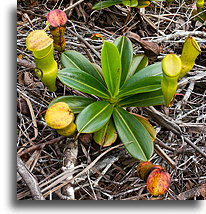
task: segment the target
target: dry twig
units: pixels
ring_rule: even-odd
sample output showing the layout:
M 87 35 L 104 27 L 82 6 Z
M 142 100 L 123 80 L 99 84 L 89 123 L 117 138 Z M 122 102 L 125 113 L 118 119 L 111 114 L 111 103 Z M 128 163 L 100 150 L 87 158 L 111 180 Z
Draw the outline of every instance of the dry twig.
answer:
M 159 112 L 153 107 L 147 107 L 143 110 L 148 114 L 156 121 L 161 125 L 171 131 L 175 134 L 180 137 L 182 137 L 183 134 L 180 128 L 171 118 L 169 119 L 167 118 L 169 117 Z M 186 143 L 193 147 L 194 149 L 204 157 L 206 158 L 206 154 L 190 140 L 187 138 L 183 136 L 184 139 Z
M 30 190 L 31 193 L 34 200 L 45 200 L 41 192 L 37 182 L 33 175 L 31 173 L 25 165 L 19 156 L 17 154 L 17 170 L 18 172 L 21 176 L 27 185 Z

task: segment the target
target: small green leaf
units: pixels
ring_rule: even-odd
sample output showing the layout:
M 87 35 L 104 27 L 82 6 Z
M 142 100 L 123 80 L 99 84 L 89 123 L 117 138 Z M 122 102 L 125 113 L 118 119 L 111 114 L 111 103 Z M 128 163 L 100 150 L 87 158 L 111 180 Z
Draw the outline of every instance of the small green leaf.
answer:
M 127 80 L 120 90 L 119 95 L 120 98 L 126 96 L 128 96 L 133 95 L 137 93 L 141 93 L 145 92 L 154 91 L 160 89 L 161 85 L 160 85 L 162 77 L 162 72 L 161 63 L 157 63 L 152 65 L 151 65 L 144 68 L 133 76 Z
M 137 7 L 138 5 L 138 0 L 122 0 L 122 3 L 126 6 L 133 7 Z
M 106 84 L 105 83 L 101 74 L 95 66 L 85 57 L 80 53 L 72 50 L 70 50 L 63 52 L 61 55 L 61 61 L 64 67 L 67 68 L 76 68 L 85 72 L 89 74 L 90 74 L 96 78 L 104 84 Z
M 148 64 L 148 58 L 147 56 L 143 54 L 139 54 L 139 55 L 134 56 L 132 62 L 132 63 L 129 70 L 129 76 L 131 76 L 135 74 L 137 72 L 141 70 L 147 66 Z
M 124 83 L 127 78 L 130 66 L 132 61 L 133 53 L 133 49 L 131 41 L 127 38 L 127 37 L 123 36 L 118 38 L 114 41 L 114 43 L 117 47 L 119 51 L 121 60 L 122 71 L 121 76 L 120 86 Z
M 93 9 L 98 10 L 106 8 L 114 5 L 122 3 L 122 0 L 115 0 L 117 1 L 113 0 L 109 0 L 107 1 L 101 1 L 95 4 L 92 8 Z
M 80 133 L 92 133 L 97 131 L 103 127 L 109 120 L 112 114 L 113 110 L 113 105 L 106 101 L 97 101 L 99 102 L 95 102 L 86 107 L 77 117 L 76 122 L 77 128 Z
M 49 105 L 49 107 L 56 103 L 61 102 L 67 103 L 70 108 L 71 109 L 73 113 L 79 113 L 86 107 L 90 104 L 94 102 L 96 102 L 97 101 L 91 98 L 84 97 L 78 96 L 68 95 L 70 96 L 64 96 L 58 97 L 52 100 L 52 101 Z
M 124 99 L 123 100 L 119 102 L 119 106 L 120 105 L 124 107 L 145 107 L 150 106 L 161 105 L 165 104 L 164 99 L 161 88 L 160 90 L 158 90 L 150 92 L 137 94 Z
M 109 91 L 113 97 L 114 96 L 117 95 L 119 91 L 120 80 L 121 76 L 121 64 L 120 55 L 118 50 L 116 46 L 112 43 L 105 41 L 102 48 L 101 57 L 102 70 L 105 81 Z
M 98 96 L 102 98 L 109 98 L 109 93 L 103 84 L 97 79 L 91 75 L 81 70 L 80 70 L 73 68 L 66 68 L 58 72 L 58 77 L 62 83 L 70 87 L 75 89 L 86 93 L 91 94 Z
M 142 161 L 146 161 L 150 158 L 153 153 L 153 144 L 152 139 L 150 135 L 143 125 L 132 115 L 128 112 L 120 107 L 116 107 L 114 110 L 113 115 L 115 125 L 121 140 L 127 150 L 134 158 Z
M 162 76 L 162 66 L 161 62 L 159 62 L 148 66 L 137 72 L 134 76 L 137 76 L 138 78 L 139 74 L 142 78 L 146 77 L 157 76 Z
M 94 134 L 93 138 L 96 143 L 104 147 L 109 146 L 115 142 L 117 138 L 117 132 L 116 130 L 112 119 L 110 119 L 108 123 L 98 131 L 94 133 Z

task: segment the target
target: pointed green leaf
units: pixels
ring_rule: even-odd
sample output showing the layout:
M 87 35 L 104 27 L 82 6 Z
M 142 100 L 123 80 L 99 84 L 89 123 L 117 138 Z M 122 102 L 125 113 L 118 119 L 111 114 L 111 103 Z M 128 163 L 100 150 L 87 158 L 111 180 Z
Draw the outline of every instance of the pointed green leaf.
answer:
M 75 89 L 86 93 L 91 94 L 98 96 L 102 98 L 109 98 L 109 93 L 103 84 L 97 79 L 91 75 L 81 70 L 80 70 L 73 68 L 66 68 L 58 72 L 58 77 L 62 83 L 70 87 Z
M 109 146 L 115 142 L 117 138 L 117 132 L 114 125 L 112 118 L 111 118 L 107 124 L 104 124 L 106 125 L 99 130 L 100 131 L 95 132 L 93 138 L 96 143 L 104 147 Z
M 103 83 L 105 84 L 102 76 L 96 67 L 85 57 L 80 53 L 72 50 L 70 50 L 63 52 L 61 55 L 61 61 L 64 67 L 67 68 L 76 68 L 85 72 L 92 75 L 93 76 L 99 80 Z
M 119 92 L 119 88 L 121 75 L 121 64 L 120 55 L 118 50 L 116 46 L 112 43 L 105 41 L 102 48 L 101 57 L 102 70 L 105 81 L 109 91 L 111 94 L 111 95 L 115 96 Z
M 90 104 L 94 102 L 95 102 L 97 101 L 91 98 L 84 97 L 78 96 L 68 95 L 70 96 L 64 96 L 58 97 L 52 100 L 52 101 L 49 105 L 49 107 L 56 103 L 60 102 L 64 102 L 68 104 L 68 105 L 74 114 L 75 113 L 79 113 L 86 107 Z
M 125 110 L 120 107 L 116 107 L 114 110 L 113 114 L 114 122 L 121 140 L 128 152 L 135 158 L 142 161 L 146 161 L 150 158 L 153 153 L 153 143 L 149 133 L 148 132 L 145 128 L 135 117 Z
M 137 94 L 130 97 L 126 98 L 119 102 L 119 106 L 120 105 L 124 107 L 143 107 L 159 105 L 163 105 L 165 102 L 164 103 L 164 99 L 161 88 L 160 90 L 144 93 Z
M 153 91 L 160 89 L 161 85 L 162 73 L 161 63 L 158 63 L 151 65 L 144 68 L 133 76 L 127 80 L 120 90 L 119 95 L 119 97 L 129 96 L 134 94 L 146 92 Z
M 139 54 L 133 57 L 131 65 L 129 71 L 129 77 L 133 75 L 137 72 L 141 70 L 147 66 L 148 64 L 148 57 L 146 55 L 142 54 Z
M 92 63 L 93 66 L 101 75 L 103 79 L 102 69 L 98 64 Z
M 156 138 L 156 134 L 157 134 L 155 129 L 150 123 L 147 118 L 146 118 L 141 115 L 137 115 L 139 114 L 132 113 L 132 115 L 134 115 L 138 121 L 142 123 L 142 124 L 148 132 L 151 136 L 153 143 Z
M 117 47 L 119 51 L 121 60 L 122 71 L 121 76 L 120 86 L 124 83 L 128 75 L 129 69 L 132 61 L 133 53 L 133 49 L 131 41 L 127 38 L 127 37 L 123 36 L 118 38 L 114 41 L 114 43 Z
M 154 64 L 153 64 L 146 67 L 137 72 L 134 76 L 136 76 L 136 78 L 140 78 L 138 77 L 141 76 L 141 78 L 154 76 L 162 76 L 162 66 L 161 62 L 159 62 Z
M 122 3 L 122 0 L 115 0 L 117 1 L 113 0 L 109 0 L 107 1 L 101 1 L 95 4 L 92 8 L 93 9 L 98 10 L 106 8 L 114 5 Z
M 148 92 L 157 90 L 161 88 L 160 82 L 161 84 L 162 77 L 158 76 L 153 76 L 155 77 L 149 77 L 141 79 L 138 79 L 138 81 L 131 81 L 126 83 L 128 84 L 125 84 L 125 88 L 124 86 L 120 91 L 119 97 L 122 98 L 120 97 L 130 96 L 135 94 Z
M 113 105 L 106 101 L 97 101 L 99 102 L 95 102 L 86 107 L 77 117 L 76 122 L 77 128 L 80 133 L 92 133 L 97 131 L 103 127 L 109 120 L 112 114 L 113 110 Z

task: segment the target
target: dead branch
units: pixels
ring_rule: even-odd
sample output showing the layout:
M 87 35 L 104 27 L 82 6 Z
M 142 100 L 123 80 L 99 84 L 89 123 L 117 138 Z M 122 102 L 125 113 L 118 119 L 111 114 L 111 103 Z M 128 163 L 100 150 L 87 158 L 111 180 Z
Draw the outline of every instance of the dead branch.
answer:
M 18 172 L 21 176 L 30 190 L 32 196 L 34 200 L 45 200 L 45 199 L 42 194 L 39 187 L 37 182 L 36 180 L 24 163 L 18 155 L 17 156 L 17 170 Z
M 42 149 L 46 146 L 49 145 L 51 145 L 62 140 L 66 138 L 67 137 L 61 136 L 57 138 L 56 138 L 41 144 L 34 145 L 29 148 L 26 149 L 18 154 L 20 156 L 24 155 L 32 151 Z
M 83 2 L 85 0 L 80 0 L 75 3 L 64 9 L 64 11 L 67 11 L 73 8 Z
M 173 167 L 171 168 L 176 168 L 176 163 L 163 151 L 159 145 L 155 144 L 154 145 L 154 146 L 156 153 L 166 161 Z
M 100 56 L 99 53 L 92 47 L 94 46 L 92 46 L 78 34 L 73 31 L 69 28 L 66 29 L 73 35 L 77 37 L 80 41 L 84 43 L 87 48 L 89 48 L 100 60 Z
M 71 140 L 67 139 L 67 142 L 68 144 L 66 148 L 64 153 L 63 164 L 62 170 L 65 171 L 70 170 L 74 170 L 74 166 L 76 165 L 78 150 L 78 140 L 74 140 L 74 139 Z M 65 195 L 67 200 L 75 200 L 74 188 L 73 187 L 73 182 L 69 183 L 65 186 L 62 188 L 62 192 L 64 196 Z M 65 180 L 69 180 L 73 178 L 73 174 L 71 173 L 72 174 L 65 179 Z
M 201 195 L 205 198 L 203 199 L 206 199 L 206 193 L 205 188 L 206 190 L 206 184 L 204 183 L 202 183 L 198 185 L 191 189 L 181 193 L 177 196 L 178 201 L 179 200 L 187 200 Z
M 36 66 L 35 65 L 33 62 L 29 62 L 28 60 L 22 59 L 17 58 L 17 64 L 21 66 L 23 66 L 27 68 L 35 69 Z
M 186 37 L 190 35 L 191 36 L 197 36 L 206 38 L 206 33 L 202 31 L 188 31 L 187 32 L 179 31 L 173 34 L 171 34 L 164 36 L 160 37 L 157 39 L 152 40 L 158 43 L 159 43 L 170 40 L 170 39 L 174 39 L 180 37 Z
M 112 147 L 105 151 L 101 154 L 93 161 L 83 170 L 73 177 L 72 179 L 68 180 L 62 184 L 59 185 L 54 188 L 49 190 L 48 192 L 44 193 L 45 198 L 48 194 L 49 194 L 56 191 L 69 183 L 70 183 L 76 179 L 77 178 L 84 174 L 94 166 L 104 155 L 112 150 L 121 146 L 123 145 L 121 144 L 118 145 L 113 147 Z M 44 191 L 45 191 L 49 189 L 49 187 L 48 187 L 43 190 Z
M 183 136 L 182 130 L 180 128 L 172 119 L 172 118 L 169 117 L 156 110 L 154 107 L 146 107 L 142 109 L 148 114 L 156 121 L 161 125 L 171 131 L 179 137 L 183 137 L 186 143 L 193 147 L 194 149 L 204 157 L 206 158 L 206 154 L 198 147 L 187 138 Z

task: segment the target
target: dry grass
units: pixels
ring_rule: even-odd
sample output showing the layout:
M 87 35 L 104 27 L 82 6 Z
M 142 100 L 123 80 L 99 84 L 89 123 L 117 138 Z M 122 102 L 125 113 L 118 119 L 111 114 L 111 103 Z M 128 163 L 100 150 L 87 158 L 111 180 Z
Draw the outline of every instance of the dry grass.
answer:
M 163 3 L 154 3 L 140 13 L 134 9 L 130 10 L 131 16 L 125 26 L 128 9 L 121 6 L 113 7 L 100 11 L 91 11 L 91 1 L 85 1 L 73 7 L 70 6 L 79 1 L 70 1 L 71 5 L 61 1 L 56 5 L 62 9 L 73 8 L 66 11 L 69 18 L 66 36 L 68 49 L 79 51 L 92 61 L 99 63 L 98 55 L 101 49 L 101 41 L 91 40 L 90 36 L 95 33 L 101 33 L 106 40 L 112 41 L 122 34 L 122 30 L 137 33 L 145 40 L 158 42 L 162 50 L 159 56 L 151 61 L 160 61 L 164 55 L 173 52 L 180 54 L 185 37 L 192 33 L 202 49 L 202 53 L 198 58 L 194 67 L 179 83 L 178 95 L 173 106 L 169 109 L 162 106 L 156 108 L 165 118 L 169 118 L 173 125 L 178 127 L 183 131 L 179 135 L 153 117 L 148 116 L 148 112 L 143 109 L 132 108 L 128 109 L 148 117 L 158 133 L 155 143 L 157 149 L 151 159 L 153 163 L 162 165 L 171 175 L 171 185 L 168 193 L 159 197 L 154 197 L 146 192 L 145 183 L 136 176 L 136 168 L 138 161 L 133 159 L 126 153 L 119 140 L 109 148 L 101 148 L 93 142 L 90 135 L 82 135 L 78 142 L 58 136 L 56 132 L 47 126 L 43 118 L 44 112 L 52 99 L 59 96 L 79 93 L 58 83 L 58 90 L 54 93 L 49 92 L 43 85 L 32 73 L 32 69 L 18 64 L 17 69 L 18 80 L 17 87 L 17 104 L 18 108 L 17 117 L 18 124 L 17 129 L 18 136 L 17 147 L 17 152 L 23 162 L 22 167 L 26 166 L 30 175 L 34 176 L 37 182 L 29 185 L 40 188 L 38 197 L 50 200 L 189 200 L 202 200 L 205 196 L 205 101 L 205 57 L 205 27 L 199 23 L 192 23 L 193 18 L 192 9 L 192 1 L 176 1 L 166 8 Z M 46 15 L 54 6 L 53 1 L 48 1 L 44 4 L 33 1 L 32 6 L 26 4 L 27 1 L 18 1 L 17 16 L 17 55 L 30 62 L 33 62 L 33 55 L 26 49 L 25 40 L 30 31 L 45 28 Z M 18 174 L 17 179 L 17 200 L 29 200 L 33 198 L 27 182 Z M 133 41 L 135 53 L 142 53 L 141 47 Z M 59 62 L 59 56 L 56 52 L 55 57 Z

